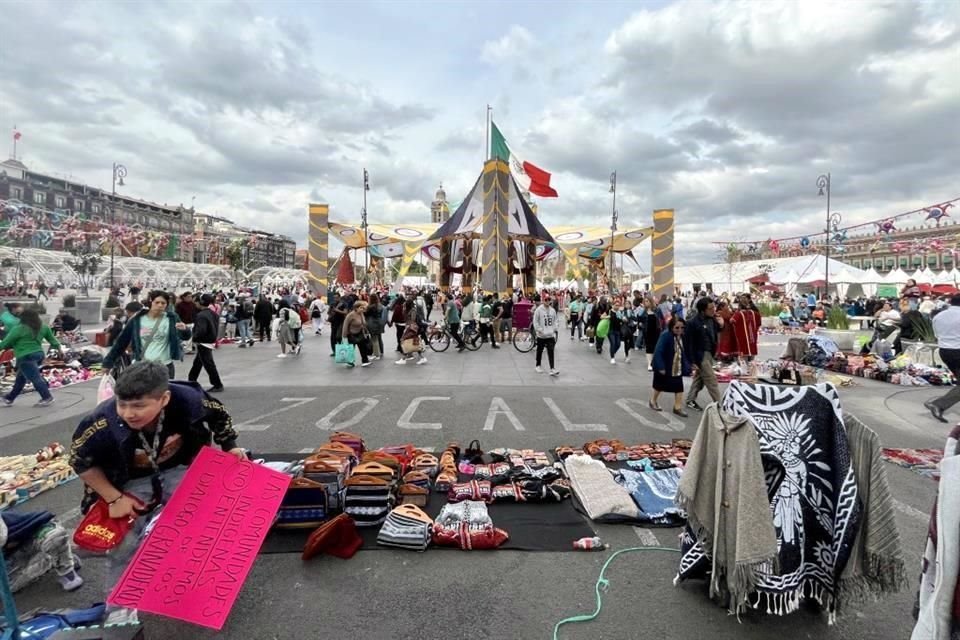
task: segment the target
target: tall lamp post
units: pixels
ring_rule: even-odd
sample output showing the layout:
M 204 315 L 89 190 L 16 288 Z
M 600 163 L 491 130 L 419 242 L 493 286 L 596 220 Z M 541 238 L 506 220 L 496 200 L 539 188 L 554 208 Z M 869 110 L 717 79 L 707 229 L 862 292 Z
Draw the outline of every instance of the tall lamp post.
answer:
M 361 214 L 361 224 L 364 234 L 364 273 L 362 282 L 365 287 L 367 283 L 369 265 L 368 229 L 367 214 L 367 193 L 370 189 L 368 172 L 364 167 L 363 172 L 363 206 Z
M 829 292 L 830 252 L 833 232 L 838 231 L 842 218 L 840 214 L 835 212 L 831 212 L 830 202 L 831 198 L 831 173 L 820 175 L 817 179 L 816 184 L 818 188 L 818 195 L 822 196 L 826 195 L 826 217 L 825 240 L 825 268 L 824 272 L 825 276 L 825 292 L 829 300 L 830 293 Z
M 116 218 L 116 190 L 117 186 L 124 186 L 124 179 L 127 175 L 127 170 L 124 165 L 117 163 L 113 163 L 112 180 L 111 219 L 111 225 L 113 233 L 115 234 Z M 112 236 L 110 245 L 111 249 L 110 260 L 110 289 L 113 290 L 115 285 L 114 280 L 114 266 L 116 238 Z
M 612 207 L 611 232 L 609 252 L 610 256 L 610 263 L 608 279 L 608 288 L 611 295 L 613 294 L 612 280 L 614 273 L 614 238 L 617 227 L 618 211 L 617 213 L 616 205 L 617 171 L 613 171 L 610 176 L 610 184 L 609 191 L 612 195 Z

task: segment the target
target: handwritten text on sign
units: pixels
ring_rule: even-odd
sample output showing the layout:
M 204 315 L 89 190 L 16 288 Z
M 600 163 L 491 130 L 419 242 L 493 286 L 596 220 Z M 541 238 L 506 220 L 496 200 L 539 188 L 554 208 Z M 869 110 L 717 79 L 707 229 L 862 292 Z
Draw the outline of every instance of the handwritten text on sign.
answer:
M 179 619 L 218 630 L 222 628 L 268 532 L 290 481 L 288 476 L 219 451 L 206 447 L 191 465 L 179 486 L 108 599 L 109 603 Z

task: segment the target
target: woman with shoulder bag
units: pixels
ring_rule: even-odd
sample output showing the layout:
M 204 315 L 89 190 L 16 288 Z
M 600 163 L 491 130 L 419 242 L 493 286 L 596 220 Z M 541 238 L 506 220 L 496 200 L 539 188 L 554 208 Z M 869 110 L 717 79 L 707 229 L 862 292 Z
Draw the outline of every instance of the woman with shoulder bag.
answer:
M 370 297 L 370 301 L 365 312 L 366 325 L 370 338 L 372 354 L 372 360 L 377 360 L 381 359 L 383 351 L 383 341 L 382 336 L 384 328 L 382 320 L 383 316 L 383 306 L 380 302 L 378 294 L 372 293 Z
M 418 358 L 417 364 L 419 365 L 427 363 L 427 359 L 423 354 L 424 347 L 420 337 L 420 330 L 418 324 L 417 310 L 415 301 L 411 299 L 405 302 L 403 309 L 405 316 L 405 327 L 401 341 L 402 357 L 394 364 L 401 365 L 405 365 L 407 360 L 412 358 L 415 353 Z
M 370 351 L 370 342 L 369 335 L 366 324 L 365 314 L 367 307 L 367 303 L 363 301 L 355 302 L 352 310 L 347 315 L 343 323 L 341 331 L 341 339 L 346 338 L 349 343 L 358 347 L 361 355 L 361 367 L 368 367 L 371 363 L 369 359 Z M 349 366 L 353 367 L 352 362 Z
M 683 376 L 692 374 L 692 367 L 683 345 L 684 321 L 677 315 L 673 315 L 668 323 L 668 327 L 658 338 L 653 359 L 654 373 L 652 384 L 653 391 L 649 403 L 650 408 L 656 411 L 661 411 L 658 401 L 659 397 L 662 392 L 675 394 L 673 413 L 684 418 L 689 416 L 682 408 L 683 396 Z

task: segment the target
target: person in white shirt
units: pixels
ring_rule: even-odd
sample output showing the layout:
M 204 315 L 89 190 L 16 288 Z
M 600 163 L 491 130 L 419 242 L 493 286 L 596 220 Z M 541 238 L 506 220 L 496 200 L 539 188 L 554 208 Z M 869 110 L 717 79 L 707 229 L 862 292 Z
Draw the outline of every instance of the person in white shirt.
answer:
M 322 328 L 328 307 L 322 297 L 317 297 L 312 302 L 309 308 L 310 315 L 313 327 L 315 331 L 315 335 L 322 335 Z
M 540 304 L 534 313 L 533 324 L 536 340 L 536 370 L 538 374 L 544 372 L 541 366 L 543 352 L 546 348 L 550 369 L 550 376 L 559 376 L 559 372 L 555 367 L 555 349 L 559 328 L 557 312 L 550 303 L 549 295 L 543 295 Z
M 960 400 L 960 295 L 954 295 L 950 300 L 950 306 L 934 315 L 932 322 L 938 341 L 940 358 L 953 374 L 957 383 L 946 394 L 931 401 L 925 402 L 924 405 L 938 421 L 945 423 L 949 421 L 942 415 Z
M 937 307 L 936 303 L 932 300 L 930 296 L 926 296 L 920 304 L 918 310 L 923 314 L 929 316 Z

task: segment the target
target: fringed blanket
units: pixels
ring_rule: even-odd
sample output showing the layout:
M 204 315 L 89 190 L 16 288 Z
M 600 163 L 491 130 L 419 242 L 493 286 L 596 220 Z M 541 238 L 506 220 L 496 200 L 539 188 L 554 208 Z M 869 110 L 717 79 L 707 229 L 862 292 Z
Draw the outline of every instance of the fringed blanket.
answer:
M 627 489 L 640 511 L 640 520 L 663 526 L 680 526 L 685 520 L 683 512 L 675 503 L 681 472 L 679 468 L 638 472 L 624 469 L 615 472 L 616 480 Z
M 917 622 L 910 640 L 944 640 L 960 638 L 960 585 L 957 580 L 960 569 L 960 492 L 956 488 L 960 483 L 960 425 L 953 429 L 948 437 L 941 466 L 942 476 L 930 522 L 928 536 L 923 556 L 919 592 L 914 612 Z
M 832 619 L 836 613 L 839 579 L 848 561 L 861 518 L 861 508 L 837 391 L 831 384 L 801 387 L 745 384 L 734 380 L 722 399 L 722 409 L 729 414 L 748 417 L 756 424 L 778 548 L 778 572 L 760 572 L 755 576 L 756 590 L 748 599 L 749 606 L 779 615 L 794 612 L 805 598 L 812 598 L 823 606 Z M 702 578 L 711 565 L 702 547 L 689 528 L 681 538 L 682 548 L 679 579 Z

